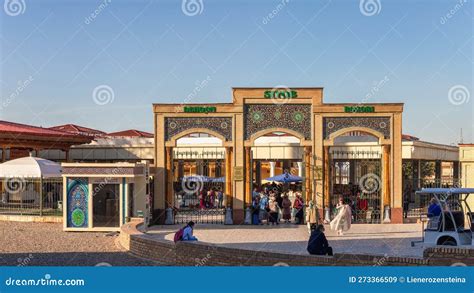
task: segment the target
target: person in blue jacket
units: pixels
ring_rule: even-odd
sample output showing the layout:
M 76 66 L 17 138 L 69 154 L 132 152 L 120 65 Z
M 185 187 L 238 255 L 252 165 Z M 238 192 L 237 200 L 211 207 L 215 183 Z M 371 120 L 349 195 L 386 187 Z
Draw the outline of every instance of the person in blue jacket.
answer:
M 428 208 L 428 218 L 439 217 L 442 211 L 441 207 L 437 199 L 436 198 L 432 198 L 430 202 L 430 204 Z
M 192 221 L 190 221 L 184 229 L 182 239 L 184 241 L 197 241 L 198 239 L 194 236 L 193 235 L 193 231 L 195 223 Z

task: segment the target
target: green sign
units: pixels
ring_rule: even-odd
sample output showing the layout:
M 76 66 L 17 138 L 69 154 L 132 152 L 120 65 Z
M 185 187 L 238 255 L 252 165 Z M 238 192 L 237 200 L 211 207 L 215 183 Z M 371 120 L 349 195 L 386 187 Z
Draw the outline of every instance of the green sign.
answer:
M 196 106 L 186 106 L 188 107 L 184 107 L 184 112 L 187 113 L 215 113 L 216 111 L 216 107 L 212 107 Z
M 371 113 L 375 112 L 375 110 L 374 106 L 345 106 L 344 108 L 344 112 L 349 113 Z
M 275 90 L 268 90 L 264 92 L 264 97 L 267 98 L 286 99 L 297 98 L 297 91 L 293 90 L 285 89 L 279 89 Z

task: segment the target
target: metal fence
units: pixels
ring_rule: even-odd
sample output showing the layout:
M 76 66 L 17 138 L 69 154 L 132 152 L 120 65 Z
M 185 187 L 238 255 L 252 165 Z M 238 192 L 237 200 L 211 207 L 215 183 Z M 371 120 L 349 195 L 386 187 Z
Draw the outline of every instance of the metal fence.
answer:
M 415 187 L 410 190 L 410 197 L 408 200 L 408 206 L 407 217 L 413 217 L 417 218 L 427 213 L 427 209 L 432 196 L 428 194 L 423 194 L 415 195 L 415 193 L 418 189 L 415 188 L 419 186 L 419 189 L 426 188 L 454 188 L 461 187 L 461 180 L 456 178 L 449 178 L 447 179 L 418 179 L 410 180 L 410 183 L 413 182 Z M 403 188 L 407 188 L 407 187 L 406 180 Z M 405 189 L 404 192 L 405 195 Z M 406 201 L 406 199 L 403 200 Z
M 46 179 L 32 178 L 10 177 L 12 178 L 0 178 L 0 188 L 1 192 L 0 205 L 0 214 L 5 215 L 27 215 L 50 216 L 62 216 L 63 190 L 62 178 L 50 178 Z

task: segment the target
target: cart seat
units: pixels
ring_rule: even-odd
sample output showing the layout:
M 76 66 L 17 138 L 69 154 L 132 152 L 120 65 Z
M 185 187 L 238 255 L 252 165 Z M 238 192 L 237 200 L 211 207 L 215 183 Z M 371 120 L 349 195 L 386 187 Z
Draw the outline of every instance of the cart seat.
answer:
M 472 232 L 474 232 L 474 213 L 472 212 L 467 212 L 468 218 L 470 221 L 470 227 Z
M 464 213 L 461 211 L 452 211 L 452 214 L 454 218 L 454 222 L 449 212 L 442 212 L 444 213 L 445 223 L 444 231 L 455 231 L 464 230 Z
M 426 230 L 433 231 L 439 231 L 440 225 L 440 216 L 432 216 L 434 217 L 429 217 L 428 220 Z

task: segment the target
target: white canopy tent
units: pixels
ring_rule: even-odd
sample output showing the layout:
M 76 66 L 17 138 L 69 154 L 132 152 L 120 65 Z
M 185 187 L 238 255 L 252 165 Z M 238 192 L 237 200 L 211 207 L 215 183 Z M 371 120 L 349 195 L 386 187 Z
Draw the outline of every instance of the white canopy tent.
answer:
M 61 178 L 61 165 L 52 161 L 40 158 L 34 157 L 24 157 L 17 159 L 13 160 L 0 164 L 0 178 L 13 178 L 17 177 L 24 178 Z
M 30 156 L 13 160 L 0 164 L 0 214 L 17 215 L 53 215 L 60 216 L 62 209 L 62 188 L 61 165 L 57 163 L 44 159 Z

